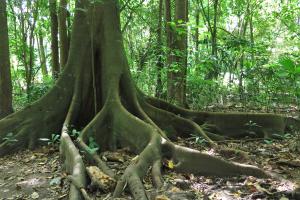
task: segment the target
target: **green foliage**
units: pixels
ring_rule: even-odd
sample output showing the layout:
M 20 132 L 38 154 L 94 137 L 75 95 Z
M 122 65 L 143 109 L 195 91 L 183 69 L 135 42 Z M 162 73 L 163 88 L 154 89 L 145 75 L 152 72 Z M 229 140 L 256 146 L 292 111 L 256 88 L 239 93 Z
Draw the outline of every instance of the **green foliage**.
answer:
M 51 146 L 55 145 L 58 145 L 60 142 L 60 135 L 58 134 L 51 134 L 51 138 L 39 138 L 39 140 L 43 142 L 47 142 L 48 145 L 53 145 Z
M 207 140 L 202 137 L 198 135 L 192 134 L 191 137 L 192 141 L 193 139 L 195 143 L 199 145 L 207 144 Z
M 77 129 L 74 129 L 70 130 L 70 131 L 69 135 L 74 139 L 75 139 L 80 135 L 80 131 L 75 130 Z
M 92 154 L 99 150 L 99 146 L 93 137 L 89 137 L 88 145 L 89 149 L 88 149 L 91 154 Z
M 10 145 L 11 145 L 18 141 L 15 137 L 16 136 L 12 133 L 7 133 L 9 134 L 5 134 L 7 135 L 2 139 L 9 144 Z
M 121 27 L 124 39 L 124 44 L 133 77 L 139 88 L 149 95 L 154 95 L 156 91 L 158 74 L 161 76 L 163 94 L 159 95 L 166 100 L 167 94 L 168 71 L 177 72 L 183 67 L 175 62 L 168 67 L 166 60 L 169 54 L 179 57 L 185 56 L 186 52 L 176 50 L 171 51 L 167 47 L 165 30 L 166 26 L 170 27 L 177 37 L 187 35 L 188 39 L 187 80 L 187 101 L 191 108 L 199 109 L 215 104 L 228 105 L 235 104 L 252 107 L 275 108 L 282 105 L 299 105 L 300 91 L 300 61 L 299 2 L 295 0 L 287 1 L 248 1 L 244 0 L 218 1 L 218 12 L 214 12 L 214 1 L 189 1 L 189 22 L 185 24 L 182 20 L 166 23 L 162 17 L 162 44 L 158 44 L 158 1 L 135 1 L 119 0 L 119 6 L 122 10 L 121 15 Z M 43 96 L 54 85 L 51 75 L 51 53 L 50 46 L 51 42 L 48 0 L 38 0 L 26 1 L 10 0 L 8 4 L 8 19 L 10 54 L 12 70 L 14 110 L 19 110 Z M 41 35 L 45 51 L 47 75 L 42 73 L 41 66 L 42 62 L 38 43 Z M 211 30 L 216 15 L 216 43 L 217 54 L 212 54 L 212 37 Z M 75 10 L 74 1 L 70 1 L 67 8 L 70 13 L 70 23 L 72 23 Z M 156 66 L 159 57 L 165 65 L 159 72 Z M 217 71 L 217 77 L 212 80 L 208 79 L 208 74 L 212 71 Z M 31 32 L 34 39 L 34 45 L 29 43 Z M 100 3 L 104 0 L 91 0 L 90 3 Z M 199 24 L 196 23 L 196 14 L 200 15 Z M 174 20 L 174 1 L 171 6 Z M 78 132 L 71 133 L 72 137 L 77 137 Z M 197 39 L 196 30 L 200 31 Z

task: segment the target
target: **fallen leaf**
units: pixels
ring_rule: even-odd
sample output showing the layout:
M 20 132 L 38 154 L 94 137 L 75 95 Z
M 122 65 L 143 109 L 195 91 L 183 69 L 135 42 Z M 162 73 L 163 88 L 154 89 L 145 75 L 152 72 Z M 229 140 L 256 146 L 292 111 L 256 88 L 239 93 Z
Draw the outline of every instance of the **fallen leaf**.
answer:
M 168 160 L 167 163 L 167 167 L 170 169 L 174 169 L 174 164 L 172 160 Z
M 31 195 L 31 198 L 34 199 L 38 199 L 39 198 L 39 194 L 37 192 L 33 192 Z

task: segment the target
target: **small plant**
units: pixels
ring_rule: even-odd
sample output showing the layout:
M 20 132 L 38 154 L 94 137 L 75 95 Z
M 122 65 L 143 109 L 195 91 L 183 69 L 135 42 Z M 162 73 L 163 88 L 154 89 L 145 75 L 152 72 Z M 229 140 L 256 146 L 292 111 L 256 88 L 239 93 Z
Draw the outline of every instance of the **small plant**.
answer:
M 269 145 L 272 144 L 273 144 L 273 140 L 271 139 L 264 139 L 264 143 Z
M 200 136 L 196 135 L 192 135 L 191 139 L 195 141 L 196 144 L 201 145 L 207 143 L 206 139 L 205 139 Z
M 249 122 L 245 124 L 247 127 L 252 128 L 257 127 L 261 127 L 261 126 L 251 120 Z
M 60 140 L 60 135 L 58 134 L 53 134 L 52 133 L 51 138 L 39 138 L 39 140 L 43 142 L 47 142 L 48 145 L 54 145 L 59 144 Z
M 12 134 L 14 133 L 9 132 L 11 133 L 9 133 L 2 139 L 7 142 L 8 142 L 9 146 L 10 145 L 18 141 L 15 137 L 16 136 Z
M 290 133 L 286 133 L 283 135 L 275 133 L 276 134 L 272 134 L 273 137 L 277 139 L 284 140 L 292 138 L 292 135 Z
M 255 130 L 257 130 L 257 128 L 261 128 L 261 126 L 251 120 L 250 121 L 245 124 L 245 125 L 248 129 L 246 132 L 251 136 L 257 136 L 257 134 Z
M 80 131 L 75 130 L 77 129 L 72 129 L 69 134 L 70 134 L 71 137 L 77 139 L 75 138 L 79 137 L 80 133 Z
M 92 154 L 99 150 L 99 146 L 93 137 L 89 137 L 89 144 L 88 142 L 89 146 L 88 144 L 89 148 L 89 152 Z

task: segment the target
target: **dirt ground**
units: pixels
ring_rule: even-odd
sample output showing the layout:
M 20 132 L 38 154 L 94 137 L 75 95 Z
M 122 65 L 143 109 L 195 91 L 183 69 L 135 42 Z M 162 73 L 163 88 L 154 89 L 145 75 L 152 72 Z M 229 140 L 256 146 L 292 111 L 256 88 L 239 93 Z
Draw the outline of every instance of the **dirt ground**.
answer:
M 177 200 L 192 199 L 232 200 L 237 199 L 278 199 L 282 200 L 295 199 L 289 192 L 295 187 L 295 183 L 300 183 L 300 167 L 299 152 L 294 148 L 293 143 L 298 139 L 294 137 L 281 140 L 267 141 L 263 140 L 251 141 L 242 140 L 238 142 L 233 142 L 221 144 L 249 152 L 249 159 L 243 161 L 244 162 L 260 166 L 264 169 L 281 175 L 285 180 L 259 179 L 252 177 L 243 176 L 231 178 L 219 178 L 213 177 L 195 176 L 191 174 L 180 174 L 174 173 L 170 167 L 166 163 L 163 169 L 165 184 L 161 191 L 157 191 L 152 188 L 151 177 L 144 178 L 145 187 L 149 195 L 150 199 L 158 199 L 162 200 L 167 199 Z M 0 200 L 31 199 L 52 200 L 63 199 L 67 199 L 69 184 L 61 167 L 61 163 L 58 152 L 58 148 L 47 146 L 34 151 L 22 151 L 12 155 L 0 158 Z M 129 154 L 126 150 L 122 149 L 116 153 L 110 152 L 106 152 L 102 154 L 102 158 L 106 159 L 110 167 L 120 174 L 132 160 L 134 156 Z M 215 151 L 206 147 L 205 143 L 200 144 L 198 139 L 192 137 L 188 140 L 178 139 L 178 143 L 195 148 L 210 154 L 219 155 Z M 89 186 L 88 190 L 95 199 L 109 199 L 111 193 L 104 193 Z M 226 155 L 227 159 L 235 161 L 242 161 L 234 155 Z M 125 191 L 123 199 L 132 199 Z
M 58 150 L 48 146 L 34 151 L 28 151 L 28 150 L 19 152 L 12 155 L 0 158 L 0 200 L 32 199 L 51 200 L 67 199 L 68 184 L 64 184 Z

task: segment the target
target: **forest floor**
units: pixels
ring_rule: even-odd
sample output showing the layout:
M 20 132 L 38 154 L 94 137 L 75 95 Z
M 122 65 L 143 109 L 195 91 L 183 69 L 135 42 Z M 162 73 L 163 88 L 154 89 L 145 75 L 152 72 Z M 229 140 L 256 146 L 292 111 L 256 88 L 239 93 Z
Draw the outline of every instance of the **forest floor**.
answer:
M 145 177 L 144 182 L 145 187 L 150 199 L 159 200 L 194 200 L 198 199 L 217 200 L 260 199 L 273 199 L 286 200 L 293 199 L 287 191 L 292 191 L 296 183 L 300 186 L 300 147 L 296 145 L 300 138 L 299 133 L 287 134 L 280 140 L 259 140 L 247 139 L 236 141 L 221 142 L 220 145 L 245 151 L 249 155 L 247 159 L 243 159 L 235 155 L 221 155 L 215 150 L 209 148 L 202 139 L 193 136 L 184 140 L 179 137 L 176 143 L 200 150 L 209 154 L 220 156 L 232 161 L 245 163 L 255 165 L 282 176 L 285 180 L 265 179 L 260 179 L 252 177 L 241 176 L 232 178 L 219 178 L 213 177 L 195 176 L 191 174 L 179 174 L 172 171 L 172 164 L 169 160 L 164 162 L 163 171 L 163 176 L 165 184 L 159 192 L 153 189 L 150 176 Z M 69 184 L 62 169 L 57 146 L 46 146 L 34 151 L 22 151 L 12 155 L 0 158 L 0 200 L 31 199 L 52 200 L 67 199 Z M 131 154 L 125 149 L 121 149 L 116 152 L 104 152 L 101 157 L 107 161 L 108 165 L 120 175 L 130 163 L 135 156 Z M 88 187 L 88 191 L 94 198 L 103 200 L 111 198 L 111 193 L 104 193 L 92 187 Z M 125 191 L 122 199 L 132 199 Z

